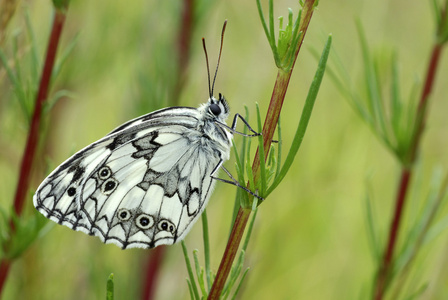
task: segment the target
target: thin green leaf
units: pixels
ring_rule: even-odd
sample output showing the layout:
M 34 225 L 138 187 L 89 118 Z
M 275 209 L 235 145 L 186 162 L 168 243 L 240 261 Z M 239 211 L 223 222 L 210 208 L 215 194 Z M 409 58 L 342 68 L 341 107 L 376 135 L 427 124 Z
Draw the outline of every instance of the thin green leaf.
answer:
M 428 232 L 423 242 L 425 245 L 428 244 L 443 233 L 448 229 L 448 215 L 440 220 L 434 225 L 432 227 Z
M 286 59 L 284 61 L 288 62 L 288 64 L 285 69 L 285 71 L 289 72 L 291 70 L 295 60 L 296 54 L 300 45 L 299 42 L 302 36 L 303 32 L 299 31 L 301 17 L 302 13 L 302 9 L 300 9 L 298 13 L 298 16 L 294 24 L 293 30 L 290 41 L 289 42 L 290 46 L 288 50 Z
M 230 272 L 229 277 L 223 289 L 222 294 L 223 298 L 226 299 L 229 295 L 231 290 L 239 276 L 241 272 L 242 268 L 244 262 L 245 252 L 246 251 L 242 250 L 239 255 L 238 259 L 233 265 Z
M 10 218 L 14 225 L 15 230 L 14 233 L 10 232 L 7 234 L 10 239 L 8 242 L 8 252 L 6 253 L 6 257 L 11 260 L 20 257 L 38 237 L 41 229 L 46 225 L 47 221 L 42 215 L 38 214 L 34 214 L 26 218 L 22 216 L 18 216 L 14 211 L 10 211 Z
M 365 200 L 367 219 L 366 217 L 367 223 L 367 227 L 368 233 L 367 235 L 370 246 L 371 252 L 372 250 L 372 255 L 375 260 L 375 261 L 380 262 L 381 258 L 381 246 L 379 243 L 379 239 L 376 230 L 377 227 L 378 229 L 378 222 L 376 222 L 376 220 L 372 205 L 372 201 L 371 200 L 368 191 L 366 194 Z
M 369 53 L 367 42 L 361 23 L 358 19 L 356 23 L 361 46 L 362 54 L 364 63 L 365 77 L 367 89 L 367 94 L 368 106 L 373 117 L 376 122 L 377 126 L 375 126 L 376 130 L 378 134 L 386 144 L 389 144 L 389 140 L 387 136 L 387 132 L 384 112 L 384 108 L 382 106 L 381 94 L 379 85 L 378 74 Z
M 248 140 L 248 144 L 249 144 L 247 152 L 246 159 L 245 167 L 249 182 L 249 189 L 253 189 L 255 186 L 253 174 L 252 169 L 250 162 L 251 162 L 250 155 L 250 148 L 251 140 Z M 251 203 L 249 199 L 248 193 L 244 192 L 247 196 L 248 197 L 244 197 L 240 200 L 244 200 L 245 201 L 241 203 L 241 205 L 243 208 L 247 208 L 251 207 Z
M 255 206 L 255 209 L 253 209 L 253 213 L 249 224 L 244 242 L 242 248 L 242 250 L 246 251 L 249 243 L 253 228 L 257 214 L 258 210 Z M 254 202 L 258 200 L 257 198 L 254 198 Z
M 244 178 L 244 161 L 245 153 L 241 151 L 242 155 L 241 160 L 235 145 L 233 142 L 232 146 L 236 157 L 235 167 L 237 175 L 238 182 L 243 185 L 245 181 Z M 234 203 L 232 219 L 230 225 L 229 234 L 229 236 L 232 229 L 235 220 L 239 209 L 241 205 L 242 201 L 244 202 L 248 201 L 247 199 L 243 200 L 242 200 L 243 197 L 247 198 L 247 193 L 243 193 L 243 189 L 237 188 L 236 191 L 236 195 Z M 246 139 L 243 139 L 243 144 L 246 144 Z M 246 147 L 242 147 L 243 150 Z
M 275 61 L 278 67 L 281 64 L 280 60 L 277 47 L 276 46 L 275 37 L 274 20 L 274 16 L 273 0 L 269 0 L 269 23 L 270 37 L 270 41 L 272 52 L 273 52 Z
M 421 286 L 413 293 L 409 296 L 405 298 L 405 300 L 409 300 L 420 299 L 423 294 L 427 289 L 429 285 L 430 284 L 426 283 Z
M 202 293 L 202 295 L 206 295 L 207 294 L 205 286 L 204 277 L 203 275 L 204 271 L 201 267 L 199 263 L 198 252 L 198 250 L 194 250 L 193 252 L 193 256 L 195 265 L 196 274 L 198 281 L 198 283 Z
M 446 189 L 448 182 L 448 176 L 443 185 L 441 178 L 441 172 L 434 172 L 432 180 L 432 188 L 428 198 L 425 202 L 425 206 L 423 212 L 418 218 L 409 234 L 406 237 L 405 243 L 396 259 L 395 268 L 395 273 L 400 276 L 396 280 L 397 284 L 395 284 L 396 296 L 400 293 L 407 279 L 410 275 L 411 266 L 415 264 L 415 260 L 417 256 L 421 251 L 430 228 L 435 218 L 436 214 L 440 209 L 442 201 L 446 194 Z
M 14 91 L 20 106 L 22 108 L 23 114 L 28 123 L 32 122 L 31 121 L 31 108 L 29 104 L 30 101 L 28 100 L 25 89 L 25 84 L 23 83 L 23 79 L 21 74 L 21 70 L 20 63 L 21 59 L 18 56 L 19 52 L 18 47 L 18 35 L 15 35 L 13 39 L 13 54 L 14 52 L 13 58 L 15 74 L 14 79 L 15 77 L 14 84 Z
M 244 185 L 246 181 L 244 176 L 245 172 L 244 164 L 248 139 L 242 139 L 241 148 L 240 152 L 238 153 L 237 149 L 234 143 L 232 143 L 233 151 L 235 155 L 236 165 L 237 179 L 240 185 Z M 243 190 L 237 187 L 236 191 L 236 195 L 234 203 L 232 219 L 230 224 L 229 235 L 233 227 L 233 225 L 242 202 L 248 202 L 248 194 Z M 249 111 L 247 106 L 244 106 L 245 110 L 245 120 L 249 122 Z M 243 131 L 244 134 L 247 134 L 247 126 L 244 126 Z
M 9 65 L 8 62 L 6 55 L 0 47 L 0 59 L 5 69 L 9 79 L 14 87 L 15 89 L 19 84 L 15 75 L 13 71 Z
M 280 169 L 282 163 L 281 158 L 282 160 L 282 143 L 283 145 L 282 136 L 282 132 L 281 121 L 281 116 L 279 116 L 278 120 L 277 131 L 278 141 L 277 146 L 278 144 L 277 162 L 275 174 L 275 180 L 278 176 L 280 171 Z
M 31 41 L 31 65 L 30 63 L 31 71 L 31 76 L 36 86 L 32 88 L 37 92 L 39 77 L 40 64 L 39 57 L 38 48 L 36 40 L 29 13 L 29 9 L 25 9 L 25 21 L 29 38 Z
M 191 284 L 191 288 L 192 290 L 194 295 L 194 299 L 198 300 L 200 299 L 198 291 L 194 277 L 193 272 L 191 265 L 190 258 L 189 260 L 187 248 L 184 241 L 181 241 L 181 243 L 185 260 L 188 274 L 189 274 L 189 279 Z
M 396 61 L 396 55 L 394 54 L 392 59 L 391 68 L 391 99 L 390 103 L 391 119 L 391 124 L 395 139 L 396 144 L 395 148 L 400 152 L 399 147 L 400 149 L 400 138 L 403 134 L 401 126 L 403 118 L 402 111 L 403 111 L 402 107 L 402 103 L 400 93 L 397 62 Z
M 261 180 L 260 183 L 261 185 L 259 193 L 263 198 L 266 191 L 266 173 L 265 154 L 263 140 L 263 139 L 262 135 L 258 135 L 258 146 L 260 158 L 260 176 Z M 258 132 L 262 132 L 262 124 L 259 107 L 258 103 L 256 103 L 257 120 L 258 128 Z
M 432 0 L 432 7 L 435 20 L 435 26 L 437 29 L 441 21 L 441 17 L 439 5 L 438 6 L 437 0 Z
M 433 240 L 448 228 L 448 215 L 428 229 L 428 231 L 423 240 L 423 244 L 427 244 Z M 446 175 L 444 180 L 442 184 L 440 185 L 436 204 L 433 209 L 433 214 L 437 213 L 448 200 L 448 175 Z
M 192 285 L 189 279 L 188 278 L 186 279 L 189 290 L 190 295 L 190 299 L 197 299 L 194 297 Z
M 284 164 L 279 174 L 274 181 L 267 191 L 265 196 L 267 197 L 278 185 L 283 179 L 286 175 L 294 160 L 296 154 L 300 147 L 302 141 L 304 137 L 306 130 L 320 86 L 325 70 L 326 65 L 331 47 L 332 38 L 331 34 L 327 40 L 312 83 L 311 84 L 302 112 L 298 127 L 295 134 L 292 144 Z
M 207 284 L 207 291 L 209 292 L 211 288 L 211 280 L 210 276 L 211 272 L 210 259 L 210 255 L 209 236 L 208 223 L 206 209 L 204 209 L 201 219 L 202 221 L 203 233 L 204 251 L 205 269 Z
M 417 118 L 418 118 L 417 114 L 417 110 L 419 98 L 418 96 L 421 83 L 417 81 L 415 81 L 410 92 L 409 97 L 408 103 L 407 114 L 405 118 L 405 125 L 406 123 L 405 130 L 407 134 L 403 135 L 405 139 L 403 143 L 404 151 L 402 160 L 406 163 L 408 163 L 409 156 L 410 154 L 410 150 L 412 146 L 411 144 L 413 139 L 418 122 Z
M 337 52 L 333 48 L 331 57 L 332 63 L 336 65 L 337 72 L 332 69 L 331 66 L 327 66 L 326 72 L 340 93 L 346 97 L 348 103 L 352 108 L 369 126 L 374 133 L 374 122 L 369 114 L 361 103 L 361 97 L 349 88 L 351 84 L 350 76 L 340 58 Z M 312 54 L 319 60 L 320 54 L 316 49 L 311 49 Z
M 76 98 L 76 94 L 70 91 L 66 90 L 58 90 L 47 100 L 49 101 L 45 101 L 44 106 L 45 104 L 44 110 L 45 108 L 45 113 L 48 113 L 54 106 L 58 101 L 64 98 L 69 98 L 73 99 Z
M 267 38 L 270 44 L 270 45 L 272 49 L 271 38 L 270 33 L 266 23 L 265 19 L 261 5 L 261 4 L 260 0 L 258 0 L 256 1 L 259 14 L 261 22 Z
M 249 270 L 249 268 L 247 268 L 243 274 L 241 279 L 238 285 L 232 298 L 232 300 L 236 299 L 236 297 L 239 291 L 246 276 Z
M 64 64 L 69 56 L 72 52 L 74 48 L 78 41 L 79 35 L 79 33 L 75 35 L 75 36 L 59 57 L 56 63 L 55 64 L 54 69 L 52 73 L 52 81 L 54 81 L 58 76 Z
M 283 69 L 287 72 L 289 72 L 292 68 L 294 64 L 296 55 L 297 50 L 298 51 L 300 44 L 299 45 L 299 40 L 301 39 L 303 32 L 299 32 L 297 36 L 292 38 L 291 44 L 295 46 L 288 52 L 288 55 L 286 59 L 284 60 L 288 62 L 288 65 Z M 299 12 L 301 15 L 301 10 Z

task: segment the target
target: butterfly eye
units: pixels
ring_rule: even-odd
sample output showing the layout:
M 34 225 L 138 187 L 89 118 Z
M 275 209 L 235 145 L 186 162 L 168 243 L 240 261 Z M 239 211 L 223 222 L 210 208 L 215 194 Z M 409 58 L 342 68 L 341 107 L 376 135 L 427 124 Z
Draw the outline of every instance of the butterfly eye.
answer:
M 121 221 L 126 221 L 130 219 L 132 215 L 130 211 L 126 209 L 123 208 L 119 210 L 118 209 L 117 216 Z
M 210 112 L 216 116 L 218 116 L 221 112 L 221 111 L 220 107 L 216 104 L 211 104 L 209 108 Z
M 154 220 L 152 216 L 144 214 L 140 214 L 137 218 L 136 220 L 136 224 L 140 229 L 144 229 L 145 230 L 151 228 L 154 224 Z
M 98 171 L 98 175 L 101 180 L 105 180 L 109 178 L 111 176 L 111 172 L 112 173 L 110 168 L 106 166 L 103 167 L 99 169 L 101 170 Z

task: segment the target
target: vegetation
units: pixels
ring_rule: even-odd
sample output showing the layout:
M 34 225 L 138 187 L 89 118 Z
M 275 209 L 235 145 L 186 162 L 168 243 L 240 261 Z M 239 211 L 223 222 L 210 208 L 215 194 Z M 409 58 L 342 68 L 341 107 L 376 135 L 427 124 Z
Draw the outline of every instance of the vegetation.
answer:
M 205 1 L 103 3 L 60 0 L 41 5 L 8 0 L 0 2 L 0 177 L 0 295 L 7 299 L 98 299 L 147 298 L 164 299 L 238 298 L 249 299 L 446 299 L 447 198 L 446 88 L 447 66 L 442 54 L 448 38 L 447 0 L 417 3 L 404 11 L 399 3 L 349 1 L 344 5 L 327 1 L 285 1 L 260 0 L 244 3 Z M 33 208 L 32 195 L 42 179 L 71 153 L 98 139 L 123 122 L 159 108 L 178 105 L 197 106 L 207 100 L 208 88 L 201 36 L 206 38 L 211 66 L 217 57 L 223 20 L 228 20 L 221 63 L 214 91 L 227 97 L 233 113 L 239 112 L 264 135 L 257 138 L 235 137 L 233 158 L 225 165 L 239 181 L 265 200 L 260 200 L 231 185 L 218 183 L 202 222 L 196 225 L 183 243 L 151 250 L 133 249 L 126 251 L 48 221 Z

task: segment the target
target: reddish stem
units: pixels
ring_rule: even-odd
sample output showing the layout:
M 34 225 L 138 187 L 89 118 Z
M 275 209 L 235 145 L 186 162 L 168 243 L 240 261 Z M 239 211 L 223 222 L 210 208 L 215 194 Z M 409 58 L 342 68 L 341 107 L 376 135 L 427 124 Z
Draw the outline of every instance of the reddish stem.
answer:
M 154 299 L 156 289 L 156 285 L 160 272 L 161 266 L 164 256 L 166 252 L 166 246 L 159 246 L 151 251 L 149 257 L 148 262 L 146 266 L 146 270 L 144 283 L 142 296 L 142 300 Z
M 20 215 L 23 209 L 25 199 L 28 192 L 32 165 L 36 150 L 39 137 L 39 133 L 43 103 L 47 99 L 50 82 L 58 45 L 66 15 L 60 11 L 56 11 L 54 19 L 51 33 L 47 49 L 47 53 L 42 75 L 39 89 L 35 103 L 34 111 L 26 145 L 24 154 L 22 158 L 19 181 L 17 186 L 14 203 L 14 208 L 17 215 Z
M 375 299 L 382 299 L 385 288 L 387 281 L 388 274 L 392 264 L 392 259 L 399 231 L 400 224 L 405 202 L 407 192 L 411 175 L 411 171 L 408 169 L 403 169 L 402 171 L 400 183 L 397 195 L 396 202 L 395 211 L 392 223 L 390 228 L 389 239 L 386 252 L 384 256 L 377 283 Z
M 265 151 L 265 160 L 268 154 L 283 103 L 295 62 L 299 52 L 314 10 L 314 6 L 315 0 L 306 0 L 303 7 L 302 18 L 298 29 L 303 33 L 299 41 L 299 45 L 296 51 L 292 68 L 289 72 L 279 70 L 263 128 L 263 143 Z M 222 259 L 208 299 L 219 299 L 230 271 L 245 229 L 251 210 L 249 209 L 240 207 Z M 255 185 L 260 177 L 260 161 L 258 149 L 257 150 L 252 167 Z
M 0 263 L 0 295 L 3 290 L 4 284 L 6 281 L 7 277 L 9 273 L 10 265 L 10 261 L 6 260 L 2 260 Z
M 183 88 L 185 80 L 186 72 L 190 57 L 191 39 L 194 26 L 194 0 L 184 0 L 179 31 L 178 42 L 177 46 L 178 54 L 177 76 L 172 95 L 169 100 L 171 106 L 175 106 L 179 104 L 180 94 Z M 166 251 L 166 247 L 157 247 L 151 251 L 150 257 L 146 266 L 146 276 L 143 284 L 142 299 L 153 299 L 156 289 L 156 283 L 160 273 L 161 263 L 163 261 Z
M 193 12 L 194 5 L 193 0 L 184 0 L 183 5 L 184 3 L 182 14 L 182 19 L 179 30 L 178 47 L 179 70 L 181 74 L 185 74 L 187 65 L 188 65 L 190 54 L 190 49 L 191 41 L 193 26 L 194 10 Z
M 177 47 L 178 57 L 177 76 L 175 79 L 174 89 L 170 101 L 171 106 L 179 105 L 180 94 L 183 89 L 186 77 L 188 64 L 190 59 L 190 54 L 192 35 L 195 23 L 194 16 L 194 0 L 184 0 L 179 31 L 178 42 Z
M 218 271 L 217 276 L 214 281 L 212 288 L 208 297 L 208 300 L 219 299 L 224 286 L 236 255 L 240 243 L 245 230 L 246 225 L 248 221 L 251 211 L 250 209 L 245 209 L 240 207 L 233 226 L 231 234 L 222 259 Z M 222 274 L 226 274 L 226 276 L 222 276 Z
M 39 132 L 43 102 L 47 99 L 50 82 L 56 54 L 60 38 L 66 15 L 64 10 L 56 10 L 53 22 L 51 34 L 50 34 L 46 57 L 43 69 L 38 93 L 36 97 L 35 105 L 24 153 L 22 158 L 19 176 L 19 180 L 17 185 L 14 202 L 14 211 L 17 216 L 21 215 L 27 194 L 29 190 L 29 186 L 31 175 L 31 170 L 36 151 L 39 138 Z M 0 295 L 5 282 L 10 268 L 10 261 L 4 258 L 0 263 Z M 14 226 L 12 221 L 10 221 L 11 231 L 12 235 L 14 232 Z
M 299 31 L 302 32 L 298 47 L 295 54 L 295 58 L 292 66 L 290 72 L 286 73 L 279 69 L 276 81 L 265 121 L 263 127 L 263 141 L 265 160 L 268 156 L 271 144 L 276 128 L 283 103 L 292 73 L 295 65 L 296 59 L 300 50 L 313 14 L 315 1 L 311 0 L 312 1 L 305 1 L 302 12 L 302 18 L 300 24 Z M 254 182 L 256 183 L 260 175 L 260 160 L 258 148 L 253 162 L 252 169 L 254 176 Z
M 398 238 L 400 225 L 406 201 L 406 197 L 412 173 L 412 169 L 411 168 L 415 161 L 421 138 L 425 125 L 426 114 L 429 96 L 434 85 L 437 68 L 439 64 L 442 47 L 442 44 L 436 44 L 433 48 L 427 71 L 425 83 L 417 110 L 416 129 L 410 150 L 409 163 L 403 167 L 399 186 L 396 199 L 394 216 L 390 227 L 388 243 L 377 277 L 375 292 L 375 299 L 378 300 L 382 299 L 388 283 L 388 279 L 393 265 L 393 258 L 394 252 Z
M 280 70 L 279 70 L 275 84 L 273 94 L 272 94 L 266 118 L 264 123 L 262 132 L 263 136 L 263 141 L 265 160 L 268 156 L 269 151 L 278 122 L 279 117 L 292 73 L 293 72 L 286 73 Z M 260 160 L 258 147 L 253 162 L 252 169 L 255 179 L 256 183 L 260 174 Z

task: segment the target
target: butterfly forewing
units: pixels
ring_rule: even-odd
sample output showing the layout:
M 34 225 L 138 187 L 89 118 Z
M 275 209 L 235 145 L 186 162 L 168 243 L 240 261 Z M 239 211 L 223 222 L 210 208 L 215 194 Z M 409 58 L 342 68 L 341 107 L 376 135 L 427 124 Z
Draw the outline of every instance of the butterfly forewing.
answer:
M 97 236 L 105 243 L 113 243 L 124 249 L 136 247 L 151 248 L 161 244 L 172 244 L 182 239 L 203 211 L 213 188 L 214 181 L 210 175 L 219 164 L 229 156 L 231 134 L 220 127 L 216 123 L 223 122 L 228 114 L 227 105 L 220 116 L 214 116 L 208 112 L 208 106 L 213 102 L 226 101 L 213 99 L 198 109 L 181 107 L 163 109 L 130 121 L 117 128 L 105 137 L 75 154 L 49 175 L 39 187 L 33 199 L 35 207 L 47 218 L 76 230 Z

